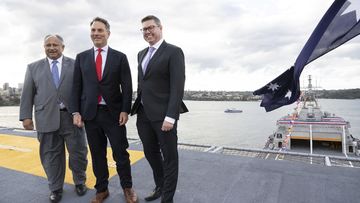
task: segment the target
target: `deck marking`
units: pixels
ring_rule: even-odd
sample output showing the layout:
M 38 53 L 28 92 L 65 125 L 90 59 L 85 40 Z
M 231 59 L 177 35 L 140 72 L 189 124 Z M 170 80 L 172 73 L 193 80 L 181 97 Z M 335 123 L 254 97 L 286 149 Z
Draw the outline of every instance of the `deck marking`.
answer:
M 5 145 L 0 144 L 0 149 L 15 150 L 15 151 L 26 152 L 31 152 L 32 150 L 33 149 L 23 148 L 19 148 L 15 146 Z
M 30 130 L 16 129 L 12 130 L 15 132 L 19 132 L 24 133 L 31 134 L 37 131 L 32 130 Z
M 15 136 L 11 135 L 4 134 L 0 134 L 0 167 L 2 167 L 38 176 L 46 178 L 46 176 L 41 164 L 39 154 L 39 143 L 37 139 L 32 137 Z M 86 185 L 92 189 L 95 184 L 95 178 L 93 174 L 92 165 L 90 151 L 88 153 L 88 166 L 86 171 L 87 177 Z M 107 156 L 109 168 L 109 178 L 110 178 L 117 174 L 116 167 L 115 163 L 112 157 L 112 151 L 110 147 L 108 147 L 107 152 Z M 141 151 L 132 150 L 128 150 L 130 157 L 131 166 L 132 165 L 144 157 L 144 153 Z M 66 161 L 67 163 L 66 169 L 65 182 L 70 184 L 74 184 L 72 178 L 72 174 L 68 166 L 68 161 Z M 68 160 L 68 153 L 66 151 L 66 159 Z

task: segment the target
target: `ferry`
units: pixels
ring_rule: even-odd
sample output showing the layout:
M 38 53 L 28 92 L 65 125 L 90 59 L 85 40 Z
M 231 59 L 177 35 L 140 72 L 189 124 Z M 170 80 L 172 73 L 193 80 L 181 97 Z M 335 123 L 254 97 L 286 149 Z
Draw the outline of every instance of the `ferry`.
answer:
M 309 76 L 307 88 L 300 97 L 300 99 L 297 103 L 293 113 L 283 117 L 277 121 L 277 129 L 273 134 L 269 136 L 265 147 L 266 149 L 279 150 L 285 150 L 306 151 L 312 154 L 316 150 L 323 154 L 331 153 L 332 154 L 338 154 L 340 153 L 345 156 L 352 155 L 359 156 L 360 152 L 360 143 L 359 139 L 353 137 L 349 130 L 351 124 L 343 118 L 322 110 L 316 98 L 311 81 L 311 76 Z
M 243 111 L 239 109 L 231 108 L 226 109 L 224 112 L 227 113 L 242 113 Z

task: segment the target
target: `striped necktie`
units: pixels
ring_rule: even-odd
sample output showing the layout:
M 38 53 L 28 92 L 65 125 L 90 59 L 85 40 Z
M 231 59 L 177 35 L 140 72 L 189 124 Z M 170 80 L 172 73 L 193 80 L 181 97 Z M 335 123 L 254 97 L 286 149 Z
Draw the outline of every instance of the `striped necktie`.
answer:
M 143 67 L 143 74 L 145 75 L 146 70 L 150 60 L 153 52 L 154 52 L 155 48 L 153 47 L 149 47 L 148 53 L 147 53 L 146 57 L 145 61 L 146 60 Z
M 59 72 L 57 64 L 58 62 L 59 61 L 55 60 L 53 61 L 52 62 L 52 66 L 51 70 L 54 83 L 56 87 L 57 89 L 59 85 Z

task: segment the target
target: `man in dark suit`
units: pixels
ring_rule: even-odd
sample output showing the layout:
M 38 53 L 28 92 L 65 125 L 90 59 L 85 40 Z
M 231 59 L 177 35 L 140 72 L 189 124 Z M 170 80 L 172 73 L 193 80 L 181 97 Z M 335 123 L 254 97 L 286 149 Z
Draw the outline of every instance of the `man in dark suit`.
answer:
M 141 140 L 143 144 L 145 156 L 151 166 L 155 183 L 155 190 L 144 200 L 151 201 L 161 197 L 161 203 L 171 203 L 176 190 L 178 175 L 177 127 L 177 122 L 180 113 L 187 112 L 187 108 L 182 101 L 184 91 L 185 73 L 185 66 L 184 55 L 181 49 L 164 41 L 162 37 L 162 26 L 160 21 L 157 17 L 149 15 L 142 19 L 142 30 L 144 39 L 149 43 L 148 47 L 138 53 L 138 96 L 132 108 L 132 114 L 137 113 L 137 129 Z
M 132 181 L 130 161 L 127 149 L 129 145 L 127 140 L 125 123 L 127 123 L 132 101 L 132 86 L 131 73 L 126 55 L 109 47 L 107 43 L 110 33 L 110 25 L 104 18 L 95 17 L 90 24 L 91 28 L 91 38 L 95 47 L 76 55 L 73 88 L 73 102 L 71 106 L 71 112 L 73 112 L 73 121 L 75 125 L 81 126 L 84 122 L 91 154 L 93 167 L 93 171 L 96 177 L 96 196 L 92 199 L 92 203 L 98 203 L 102 202 L 109 196 L 108 185 L 108 180 L 109 176 L 107 160 L 106 156 L 107 152 L 107 138 L 110 142 L 121 185 L 127 203 L 137 202 L 137 196 L 132 187 Z
M 49 198 L 51 202 L 59 202 L 62 197 L 66 166 L 65 159 L 65 144 L 69 154 L 69 166 L 72 171 L 76 191 L 79 196 L 85 195 L 87 189 L 85 185 L 86 177 L 85 173 L 87 166 L 87 150 L 85 134 L 83 128 L 72 125 L 72 117 L 68 110 L 71 94 L 73 78 L 74 60 L 62 55 L 64 49 L 63 38 L 58 35 L 47 35 L 44 40 L 44 48 L 47 57 L 29 64 L 26 73 L 20 104 L 20 120 L 26 130 L 33 130 L 33 105 L 35 108 L 35 119 L 37 133 L 40 144 L 40 159 L 48 179 L 49 186 L 51 193 Z

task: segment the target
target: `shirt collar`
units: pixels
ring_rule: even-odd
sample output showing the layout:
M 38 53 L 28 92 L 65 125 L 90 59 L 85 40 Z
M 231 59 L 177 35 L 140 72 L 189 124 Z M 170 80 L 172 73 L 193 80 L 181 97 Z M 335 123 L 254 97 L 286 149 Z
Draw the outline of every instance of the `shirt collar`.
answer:
M 47 58 L 50 65 L 51 66 L 53 61 L 55 61 L 55 60 L 58 61 L 58 65 L 60 65 L 61 66 L 63 58 L 63 55 L 61 55 L 58 59 L 52 60 L 54 59 L 50 59 L 48 56 Z
M 108 50 L 109 46 L 107 45 L 101 48 L 104 53 L 105 51 L 105 54 Z M 98 52 L 96 51 L 100 48 L 94 47 L 93 47 L 95 52 Z
M 159 48 L 162 43 L 163 43 L 164 39 L 163 38 L 161 39 L 156 43 L 152 46 L 150 47 L 154 47 L 156 51 L 158 48 Z

